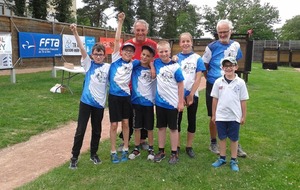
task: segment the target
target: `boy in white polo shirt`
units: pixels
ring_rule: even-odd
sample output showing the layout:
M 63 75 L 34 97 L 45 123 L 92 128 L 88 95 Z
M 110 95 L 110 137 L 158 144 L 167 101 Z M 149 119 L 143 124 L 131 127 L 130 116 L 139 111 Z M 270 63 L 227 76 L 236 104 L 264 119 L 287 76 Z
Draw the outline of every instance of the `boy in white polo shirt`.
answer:
M 218 135 L 220 150 L 220 157 L 217 161 L 212 164 L 213 167 L 220 167 L 226 163 L 226 138 L 228 137 L 230 140 L 231 157 L 230 164 L 232 171 L 239 171 L 236 158 L 237 158 L 237 154 L 240 124 L 243 125 L 246 119 L 246 101 L 249 97 L 246 85 L 243 79 L 239 78 L 235 72 L 238 68 L 236 59 L 233 57 L 227 57 L 222 60 L 222 68 L 224 75 L 216 80 L 214 84 L 211 93 L 212 98 L 213 96 L 212 111 L 212 121 L 216 123 Z

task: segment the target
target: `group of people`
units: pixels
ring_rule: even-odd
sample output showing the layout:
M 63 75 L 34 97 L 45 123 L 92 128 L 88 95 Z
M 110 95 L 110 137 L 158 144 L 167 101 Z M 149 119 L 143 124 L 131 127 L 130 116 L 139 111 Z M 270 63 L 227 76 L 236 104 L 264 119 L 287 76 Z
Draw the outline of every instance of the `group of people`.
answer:
M 238 171 L 237 158 L 239 150 L 243 152 L 238 144 L 240 124 L 244 124 L 246 117 L 246 100 L 249 98 L 245 82 L 234 73 L 238 69 L 237 60 L 243 56 L 238 42 L 229 39 L 232 32 L 232 23 L 227 20 L 218 21 L 217 30 L 220 39 L 208 45 L 202 58 L 197 54 L 193 52 L 193 38 L 189 32 L 182 33 L 179 37 L 179 44 L 182 51 L 175 56 L 171 57 L 171 47 L 168 41 L 155 42 L 147 37 L 149 24 L 143 20 L 138 20 L 134 23 L 133 30 L 135 37 L 125 42 L 120 46 L 121 30 L 125 17 L 125 13 L 119 13 L 111 64 L 103 62 L 106 55 L 104 46 L 98 42 L 94 45 L 90 57 L 86 52 L 77 32 L 76 24 L 71 24 L 70 28 L 74 35 L 82 56 L 81 63 L 86 72 L 79 108 L 78 123 L 74 138 L 70 168 L 76 169 L 81 147 L 89 118 L 91 118 L 92 135 L 90 145 L 90 160 L 95 164 L 102 163 L 97 154 L 101 133 L 103 115 L 108 91 L 108 98 L 109 116 L 111 124 L 110 128 L 111 158 L 112 163 L 124 162 L 130 159 L 134 159 L 141 154 L 141 148 L 148 137 L 148 154 L 147 159 L 160 163 L 166 156 L 165 148 L 167 128 L 169 128 L 171 149 L 169 160 L 169 164 L 176 164 L 179 160 L 181 123 L 184 107 L 186 107 L 188 124 L 186 146 L 185 151 L 189 157 L 194 158 L 195 153 L 192 147 L 195 135 L 198 103 L 198 90 L 203 72 L 206 79 L 206 101 L 208 113 L 210 117 L 211 151 L 221 156 L 212 166 L 219 167 L 226 163 L 226 138 L 231 139 L 231 157 L 230 166 L 233 171 Z M 116 145 L 118 124 L 121 123 L 122 131 L 121 137 L 123 141 L 121 153 L 119 156 Z M 153 134 L 155 115 L 158 132 L 158 152 L 154 154 L 154 145 Z M 134 148 L 129 154 L 129 142 L 134 132 Z M 217 132 L 220 140 L 220 152 L 216 138 Z

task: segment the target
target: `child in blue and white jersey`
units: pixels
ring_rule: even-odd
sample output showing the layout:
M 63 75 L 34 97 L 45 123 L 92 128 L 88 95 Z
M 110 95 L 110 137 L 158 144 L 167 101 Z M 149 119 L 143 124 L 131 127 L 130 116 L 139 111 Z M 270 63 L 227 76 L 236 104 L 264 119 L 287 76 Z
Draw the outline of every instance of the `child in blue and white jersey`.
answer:
M 196 116 L 198 107 L 198 103 L 199 95 L 198 90 L 201 80 L 202 72 L 206 70 L 204 63 L 202 59 L 198 54 L 194 53 L 192 49 L 193 45 L 193 39 L 190 33 L 186 32 L 180 35 L 179 40 L 179 45 L 181 48 L 181 52 L 177 54 L 178 62 L 180 64 L 184 78 L 184 91 L 185 105 L 187 108 L 187 116 L 188 122 L 187 133 L 186 152 L 190 158 L 196 157 L 192 147 L 193 141 L 195 135 L 196 127 Z M 178 130 L 179 134 L 178 141 L 178 152 L 180 149 L 180 140 L 181 124 L 183 112 L 179 112 L 178 125 Z
M 106 95 L 108 83 L 108 75 L 110 67 L 110 64 L 106 63 L 103 63 L 105 56 L 105 47 L 101 44 L 95 44 L 92 49 L 92 60 L 88 55 L 78 34 L 76 24 L 71 24 L 70 28 L 74 35 L 82 56 L 81 60 L 81 64 L 84 69 L 86 73 L 85 75 L 84 84 L 79 107 L 78 123 L 75 135 L 74 140 L 72 151 L 72 156 L 70 164 L 70 169 L 76 169 L 79 155 L 86 129 L 89 118 L 91 117 L 91 122 L 92 132 L 91 139 L 90 156 L 90 160 L 95 164 L 102 163 L 97 154 L 99 143 L 101 135 L 103 114 L 106 100 Z
M 148 136 L 149 145 L 148 154 L 148 159 L 152 161 L 154 157 L 153 144 L 153 139 L 154 117 L 154 106 L 156 83 L 156 79 L 153 79 L 151 75 L 150 63 L 152 62 L 155 55 L 155 50 L 150 46 L 142 46 L 141 56 L 140 60 L 135 60 L 132 62 L 139 62 L 138 66 L 133 68 L 132 77 L 132 94 L 131 98 L 133 109 L 134 123 L 133 121 L 135 148 L 129 156 L 131 160 L 140 155 L 141 133 L 141 129 L 147 130 Z
M 153 161 L 158 162 L 165 158 L 165 147 L 166 129 L 168 126 L 170 130 L 171 152 L 171 156 L 169 160 L 169 164 L 176 164 L 178 161 L 177 147 L 178 141 L 178 130 L 177 126 L 178 112 L 182 111 L 184 107 L 184 87 L 183 83 L 184 79 L 180 65 L 171 61 L 170 56 L 171 51 L 170 44 L 166 41 L 160 41 L 157 46 L 159 58 L 154 61 L 155 68 L 157 77 L 157 84 L 155 100 L 156 109 L 156 113 L 158 133 L 158 140 L 159 152 L 155 156 Z

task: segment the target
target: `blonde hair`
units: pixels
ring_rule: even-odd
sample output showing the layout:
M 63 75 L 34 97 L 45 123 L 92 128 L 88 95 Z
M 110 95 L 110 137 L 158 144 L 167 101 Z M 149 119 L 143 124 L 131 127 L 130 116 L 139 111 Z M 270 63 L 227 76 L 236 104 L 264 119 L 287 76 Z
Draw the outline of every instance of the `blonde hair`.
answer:
M 185 32 L 181 34 L 180 33 L 179 40 L 180 41 L 182 36 L 186 35 L 186 36 L 190 37 L 190 38 L 193 43 L 193 38 L 191 34 L 189 32 Z
M 164 41 L 159 41 L 157 44 L 157 49 L 159 49 L 163 47 L 167 47 L 167 48 L 171 49 L 170 43 L 168 41 L 162 40 Z

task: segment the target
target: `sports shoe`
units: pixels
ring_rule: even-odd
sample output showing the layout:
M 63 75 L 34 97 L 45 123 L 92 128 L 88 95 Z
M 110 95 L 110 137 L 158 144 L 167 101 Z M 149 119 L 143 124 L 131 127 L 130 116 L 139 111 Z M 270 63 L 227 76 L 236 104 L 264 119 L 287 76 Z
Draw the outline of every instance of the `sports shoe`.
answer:
M 230 162 L 230 166 L 233 172 L 234 171 L 239 171 L 239 168 L 237 164 L 239 162 L 232 160 Z
M 136 148 L 130 153 L 132 154 L 129 154 L 128 158 L 132 160 L 139 156 L 140 156 L 140 151 Z
M 128 151 L 122 151 L 121 159 L 121 163 L 122 162 L 128 161 L 128 153 L 129 155 Z
M 176 164 L 179 160 L 178 156 L 176 155 L 178 154 L 171 154 L 170 158 L 168 162 L 170 163 L 168 164 Z
M 243 157 L 244 159 L 247 155 L 246 152 L 243 151 L 241 146 L 242 145 L 238 144 L 238 148 L 237 155 L 239 157 Z
M 77 169 L 78 158 L 73 157 L 70 159 L 70 163 L 69 168 L 72 169 Z
M 194 158 L 195 156 L 195 154 L 192 147 L 188 147 L 190 148 L 186 148 L 186 152 L 187 154 L 190 158 Z
M 111 155 L 111 159 L 112 163 L 116 164 L 120 162 L 119 158 L 117 154 L 118 153 L 112 153 Z
M 99 158 L 97 154 L 96 154 L 92 156 L 91 155 L 90 160 L 95 164 L 101 164 L 102 162 Z
M 155 155 L 153 160 L 155 161 L 153 162 L 161 162 L 161 159 L 162 161 L 165 157 L 165 153 L 162 151 L 160 151 Z
M 149 149 L 148 151 L 148 155 L 147 160 L 149 160 L 153 161 L 154 159 L 154 154 L 155 156 L 153 149 Z
M 123 150 L 124 143 L 122 143 L 118 146 L 117 150 L 118 152 L 122 152 Z
M 211 143 L 209 147 L 209 150 L 214 153 L 218 155 L 220 154 L 218 146 L 216 143 Z
M 144 150 L 148 150 L 149 148 L 149 146 L 147 142 L 145 141 L 140 144 L 140 145 L 143 151 Z
M 219 158 L 219 159 L 211 165 L 214 167 L 219 167 L 225 164 L 226 164 L 226 160 Z

